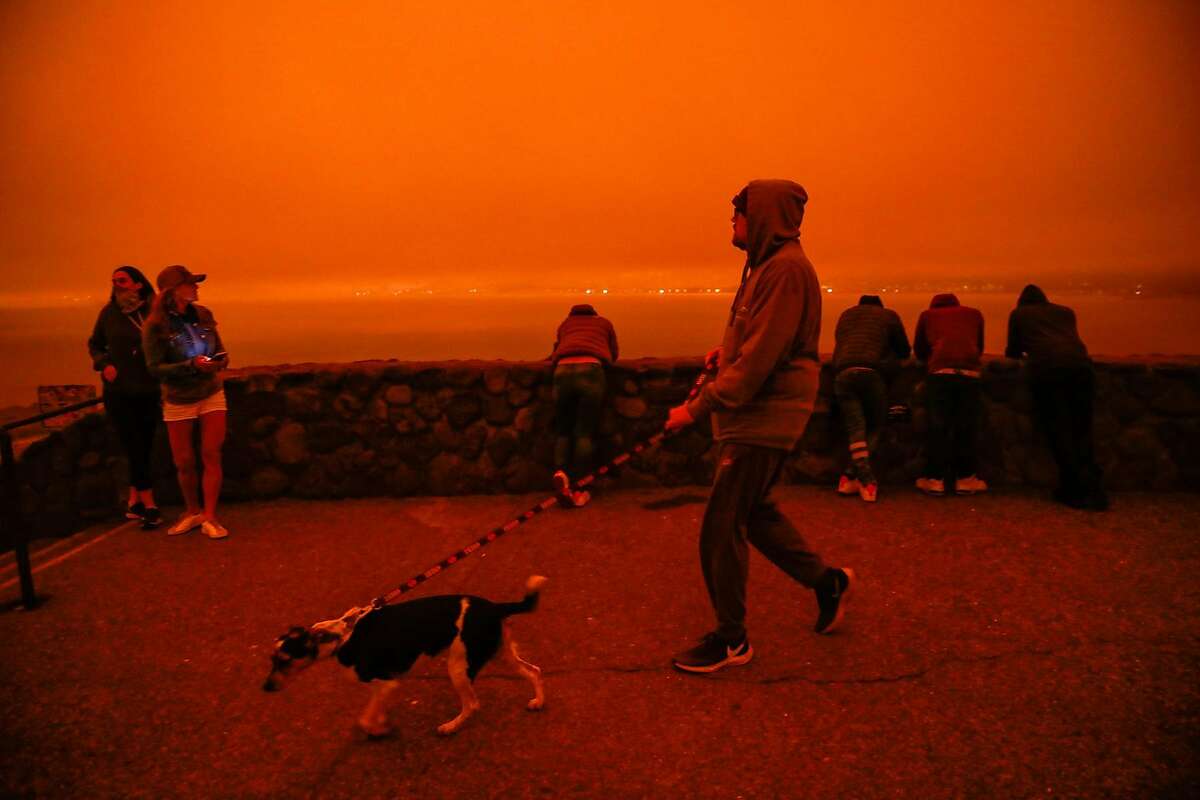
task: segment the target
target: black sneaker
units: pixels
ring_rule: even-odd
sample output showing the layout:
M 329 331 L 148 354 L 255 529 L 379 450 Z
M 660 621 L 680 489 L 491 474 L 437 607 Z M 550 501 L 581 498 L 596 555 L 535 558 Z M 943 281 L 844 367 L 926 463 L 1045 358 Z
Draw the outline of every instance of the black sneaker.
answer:
M 828 582 L 823 587 L 815 589 L 819 608 L 819 615 L 814 629 L 819 634 L 831 633 L 841 622 L 849 595 L 855 582 L 855 576 L 853 570 L 846 568 L 830 569 Z
M 127 519 L 134 520 L 143 519 L 146 509 L 143 503 L 139 501 L 127 506 L 126 514 L 125 515 Z
M 734 666 L 744 664 L 750 661 L 753 655 L 753 650 L 745 636 L 738 642 L 731 644 L 714 632 L 704 636 L 698 646 L 674 655 L 672 662 L 674 667 L 683 671 L 697 673 L 711 673 L 728 666 Z
M 145 509 L 145 512 L 142 517 L 142 530 L 152 530 L 158 528 L 162 521 L 161 513 L 159 507 L 150 507 Z

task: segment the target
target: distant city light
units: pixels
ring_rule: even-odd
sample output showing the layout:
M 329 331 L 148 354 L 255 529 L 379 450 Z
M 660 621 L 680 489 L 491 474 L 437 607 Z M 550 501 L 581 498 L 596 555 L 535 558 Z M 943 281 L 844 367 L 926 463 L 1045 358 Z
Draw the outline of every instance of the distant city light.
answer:
M 607 295 L 609 291 L 606 287 L 602 291 L 603 294 Z

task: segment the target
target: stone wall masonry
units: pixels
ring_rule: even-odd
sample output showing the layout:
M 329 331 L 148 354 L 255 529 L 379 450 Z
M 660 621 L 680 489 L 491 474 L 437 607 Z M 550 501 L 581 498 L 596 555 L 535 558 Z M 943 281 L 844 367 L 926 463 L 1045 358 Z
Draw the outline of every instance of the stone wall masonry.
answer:
M 552 372 L 549 363 L 461 361 L 422 363 L 388 361 L 245 368 L 226 375 L 229 434 L 225 445 L 223 502 L 279 497 L 326 498 L 549 491 L 554 446 Z M 1195 489 L 1200 483 L 1200 359 L 1158 360 L 1098 361 L 1095 426 L 1098 454 L 1110 489 Z M 35 535 L 62 535 L 123 510 L 127 466 L 103 415 L 92 415 L 28 447 L 19 460 L 23 515 Z M 1016 485 L 1052 486 L 1056 471 L 1044 441 L 1031 424 L 1029 391 L 1021 364 L 994 357 L 984 364 L 985 416 L 980 445 L 983 476 L 996 487 Z M 624 360 L 611 368 L 599 440 L 600 455 L 609 459 L 660 430 L 669 408 L 683 400 L 701 368 L 700 358 Z M 711 480 L 715 453 L 706 421 L 628 461 L 611 480 L 616 487 L 703 485 Z M 890 400 L 912 404 L 911 420 L 887 425 L 873 460 L 882 483 L 909 484 L 921 471 L 925 425 L 922 371 L 907 363 L 892 377 Z M 784 481 L 833 484 L 846 459 L 846 441 L 832 403 L 832 371 L 826 363 L 814 416 L 785 469 Z M 164 432 L 160 432 L 155 455 L 156 491 L 162 503 L 180 502 Z

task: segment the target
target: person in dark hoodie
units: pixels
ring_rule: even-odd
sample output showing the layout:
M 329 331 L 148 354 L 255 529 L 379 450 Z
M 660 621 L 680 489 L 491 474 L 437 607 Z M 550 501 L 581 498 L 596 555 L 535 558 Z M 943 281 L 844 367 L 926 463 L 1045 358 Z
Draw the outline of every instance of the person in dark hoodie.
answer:
M 572 507 L 584 506 L 590 499 L 589 491 L 571 491 L 571 475 L 579 477 L 592 470 L 595 451 L 594 435 L 598 427 L 606 387 L 605 366 L 610 365 L 618 358 L 619 352 L 615 330 L 611 322 L 598 314 L 590 304 L 579 304 L 572 307 L 567 317 L 559 326 L 550 359 L 554 362 L 554 389 L 556 437 L 554 482 L 562 505 Z
M 666 428 L 674 431 L 712 413 L 714 436 L 719 444 L 714 481 L 702 523 L 699 543 L 701 567 L 718 626 L 695 647 L 674 655 L 673 666 L 683 671 L 705 673 L 748 662 L 754 655 L 745 628 L 749 543 L 796 581 L 815 591 L 818 605 L 817 633 L 829 633 L 840 623 L 854 578 L 853 570 L 828 567 L 768 496 L 780 477 L 787 455 L 802 435 L 813 410 L 819 382 L 818 343 L 822 298 L 817 276 L 798 238 L 808 193 L 799 185 L 788 180 L 755 180 L 734 197 L 733 244 L 747 253 L 741 284 L 735 296 L 721 346 L 715 352 L 719 372 L 690 402 L 670 410 Z
M 954 294 L 938 294 L 933 297 L 929 308 L 920 315 L 914 335 L 913 347 L 916 357 L 927 363 L 926 400 L 928 419 L 927 460 L 925 475 L 916 481 L 916 487 L 927 494 L 938 496 L 945 494 L 945 481 L 950 471 L 954 474 L 956 494 L 971 494 L 987 491 L 987 484 L 977 476 L 976 444 L 982 401 L 980 374 L 984 337 L 983 315 L 976 309 L 960 305 Z
M 126 518 L 141 520 L 143 529 L 152 530 L 161 524 L 161 513 L 154 498 L 151 471 L 151 457 L 155 433 L 162 417 L 159 383 L 149 372 L 142 351 L 141 332 L 155 294 L 147 278 L 134 266 L 121 266 L 111 274 L 112 289 L 109 301 L 100 311 L 88 343 L 94 369 L 102 374 L 104 409 L 117 434 L 128 461 L 130 482 Z
M 835 392 L 842 421 L 847 431 L 851 463 L 839 480 L 838 493 L 845 495 L 859 494 L 864 501 L 876 502 L 878 487 L 870 463 L 870 454 L 874 452 L 887 411 L 887 389 L 881 369 L 886 360 L 902 360 L 908 357 L 911 349 L 903 324 L 895 311 L 885 308 L 878 295 L 862 295 L 858 304 L 844 311 L 836 324 L 833 363 L 835 374 Z
M 1072 507 L 1103 510 L 1109 506 L 1102 484 L 1102 472 L 1095 460 L 1092 429 L 1095 379 L 1093 365 L 1086 347 L 1079 336 L 1074 312 L 1068 307 L 1052 303 L 1038 286 L 1030 284 L 1023 289 L 1009 318 L 1006 357 L 1026 358 L 1036 421 L 1048 440 L 1059 470 L 1059 485 L 1054 498 Z

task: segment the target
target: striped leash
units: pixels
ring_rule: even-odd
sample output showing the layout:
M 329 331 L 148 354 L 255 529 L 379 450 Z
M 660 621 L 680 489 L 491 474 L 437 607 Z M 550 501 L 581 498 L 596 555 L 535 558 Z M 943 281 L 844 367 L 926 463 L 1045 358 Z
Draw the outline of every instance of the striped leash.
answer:
M 417 587 L 540 514 L 558 505 L 559 495 L 547 498 L 502 525 L 492 529 L 482 536 L 434 565 L 384 594 L 377 597 L 367 605 L 350 609 L 338 619 L 347 626 L 347 632 L 366 613 L 390 604 Z M 636 444 L 629 450 L 615 457 L 605 464 L 572 484 L 576 488 L 588 486 L 634 456 L 670 437 L 676 432 L 663 430 Z M 708 361 L 692 386 L 687 397 L 688 402 L 699 393 L 705 383 L 716 371 L 715 361 Z

